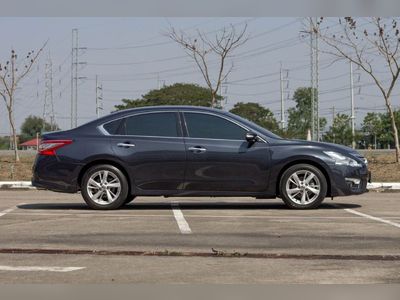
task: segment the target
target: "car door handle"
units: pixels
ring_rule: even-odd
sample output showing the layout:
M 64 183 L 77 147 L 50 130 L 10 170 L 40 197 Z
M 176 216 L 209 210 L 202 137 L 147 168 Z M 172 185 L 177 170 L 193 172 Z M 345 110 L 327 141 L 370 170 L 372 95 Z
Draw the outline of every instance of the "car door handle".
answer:
M 135 147 L 135 144 L 125 143 L 118 143 L 117 146 L 120 147 Z
M 203 147 L 199 146 L 194 146 L 196 147 L 189 147 L 188 150 L 194 153 L 203 153 L 207 151 L 207 149 Z

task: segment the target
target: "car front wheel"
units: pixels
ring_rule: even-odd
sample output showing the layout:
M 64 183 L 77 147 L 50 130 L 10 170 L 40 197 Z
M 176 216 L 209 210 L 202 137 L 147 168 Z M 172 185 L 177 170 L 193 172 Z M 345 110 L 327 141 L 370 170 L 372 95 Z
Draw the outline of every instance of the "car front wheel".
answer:
M 284 202 L 289 208 L 304 209 L 309 209 L 318 207 L 327 195 L 327 182 L 323 173 L 317 168 L 311 165 L 305 164 L 298 164 L 287 169 L 283 174 L 280 181 L 280 194 Z
M 100 210 L 119 209 L 124 203 L 128 196 L 128 191 L 129 189 L 128 182 L 125 175 L 117 168 L 111 165 L 99 165 L 89 168 L 83 177 L 81 189 L 82 195 L 85 201 L 90 208 Z

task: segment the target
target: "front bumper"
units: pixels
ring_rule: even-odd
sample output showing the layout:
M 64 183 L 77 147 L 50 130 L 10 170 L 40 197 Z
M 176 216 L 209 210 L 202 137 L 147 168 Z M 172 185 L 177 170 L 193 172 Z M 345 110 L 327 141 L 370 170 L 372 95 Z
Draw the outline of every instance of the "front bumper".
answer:
M 366 165 L 362 165 L 362 167 L 358 167 L 342 166 L 334 165 L 330 167 L 332 172 L 331 191 L 331 197 L 339 196 L 358 195 L 367 192 L 367 184 L 371 179 L 371 172 L 369 172 Z

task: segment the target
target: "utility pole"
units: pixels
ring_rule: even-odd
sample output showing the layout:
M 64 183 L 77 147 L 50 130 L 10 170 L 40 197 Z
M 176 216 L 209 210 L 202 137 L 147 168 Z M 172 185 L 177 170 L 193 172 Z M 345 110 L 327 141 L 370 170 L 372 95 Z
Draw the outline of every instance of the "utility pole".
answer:
M 98 75 L 96 75 L 96 80 L 95 78 L 96 84 L 96 115 L 98 119 L 100 116 L 100 110 L 103 110 L 103 89 L 101 84 L 99 87 L 98 80 Z
M 315 34 L 315 69 L 316 75 L 315 80 L 316 86 L 316 95 L 314 95 L 315 99 L 314 103 L 315 109 L 314 107 L 315 113 L 315 121 L 317 126 L 316 130 L 317 134 L 317 140 L 319 143 L 320 139 L 320 128 L 319 107 L 319 47 L 318 34 Z
M 45 129 L 45 125 L 47 121 L 47 117 L 49 116 L 50 130 L 55 130 L 55 114 L 54 110 L 53 87 L 53 70 L 51 57 L 49 52 L 48 58 L 45 65 L 45 90 L 44 101 L 43 116 L 43 120 L 42 131 L 46 130 Z M 49 110 L 48 109 L 48 105 L 49 107 L 50 105 Z
M 228 85 L 227 78 L 225 78 L 224 82 L 221 83 L 220 88 L 220 93 L 222 97 L 221 104 L 221 110 L 225 110 L 224 109 L 226 106 L 228 99 L 227 93 L 228 91 Z
M 317 24 L 316 19 L 314 22 L 312 17 L 310 20 L 310 56 L 310 64 L 311 98 L 311 133 L 313 141 L 320 141 L 320 131 L 319 108 L 319 90 L 318 92 L 319 86 L 319 44 L 317 35 L 315 33 Z
M 333 128 L 334 130 L 335 123 L 335 119 L 336 115 L 335 106 L 333 106 L 332 109 L 332 130 Z M 333 143 L 335 143 L 335 131 L 333 130 Z
M 284 83 L 287 83 L 288 85 L 288 70 L 282 68 L 282 63 L 280 63 L 280 84 L 281 104 L 281 117 L 280 126 L 283 131 L 286 128 L 285 123 L 285 90 Z M 284 73 L 286 73 L 286 76 L 284 76 Z
M 285 124 L 284 107 L 284 103 L 283 86 L 283 78 L 282 69 L 282 65 L 281 63 L 280 72 L 280 84 L 281 102 L 281 129 L 283 129 L 285 128 Z
M 352 148 L 355 149 L 355 120 L 354 101 L 354 94 L 353 75 L 353 68 L 351 60 L 350 63 L 350 89 L 351 107 L 351 121 L 352 139 Z
M 165 87 L 165 85 L 166 81 L 161 79 L 160 80 L 160 75 L 158 71 L 157 76 L 157 86 L 158 90 L 162 88 L 160 87 Z M 162 86 L 161 84 L 162 82 Z
M 77 91 L 77 82 L 74 80 L 77 79 L 77 71 L 78 65 L 77 67 L 78 47 L 78 29 L 72 29 L 72 42 L 71 63 L 71 107 L 70 111 L 71 129 L 76 127 L 76 118 L 75 120 L 76 112 L 76 106 L 77 100 L 75 95 L 76 95 L 75 91 Z
M 41 101 L 39 94 L 40 78 L 40 71 L 39 62 L 37 65 L 36 71 L 37 71 L 36 88 L 36 99 L 37 103 L 40 103 Z M 10 140 L 10 151 L 11 149 L 11 138 Z M 42 123 L 42 129 L 44 125 Z M 44 112 L 43 113 L 44 115 Z M 43 118 L 44 120 L 44 117 Z
M 311 139 L 315 141 L 315 133 L 314 112 L 314 60 L 313 37 L 314 37 L 312 20 L 310 17 L 310 69 L 310 75 L 311 85 L 310 83 L 311 89 Z
M 79 47 L 78 33 L 78 29 L 72 29 L 72 42 L 71 65 L 71 113 L 70 117 L 71 121 L 71 128 L 77 127 L 78 111 L 78 79 L 85 79 L 85 77 L 78 77 L 78 71 L 79 65 L 83 65 L 87 63 L 83 62 L 79 62 L 79 50 L 86 49 L 86 48 Z
M 96 108 L 96 115 L 98 119 L 99 117 L 99 107 L 98 90 L 98 75 L 96 75 L 95 78 L 95 92 Z

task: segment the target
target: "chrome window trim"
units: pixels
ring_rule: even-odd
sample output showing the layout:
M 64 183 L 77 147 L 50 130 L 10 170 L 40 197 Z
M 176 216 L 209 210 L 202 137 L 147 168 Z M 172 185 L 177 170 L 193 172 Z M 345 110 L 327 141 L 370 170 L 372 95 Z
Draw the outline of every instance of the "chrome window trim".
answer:
M 173 137 L 165 136 L 158 136 L 136 135 L 127 135 L 111 134 L 106 131 L 103 126 L 109 123 L 133 116 L 145 114 L 159 113 L 163 113 L 167 112 L 171 113 L 175 113 L 175 114 L 180 112 L 184 114 L 185 112 L 189 113 L 193 113 L 206 114 L 222 118 L 232 123 L 233 123 L 247 131 L 255 131 L 249 129 L 249 128 L 238 122 L 229 118 L 212 112 L 204 111 L 198 111 L 187 109 L 181 110 L 159 110 L 155 111 L 139 112 L 125 115 L 115 119 L 109 121 L 104 123 L 97 126 L 100 132 L 107 136 L 130 137 L 141 137 L 158 138 L 175 139 L 179 139 L 179 138 L 183 139 L 187 138 L 194 139 L 200 139 L 232 141 L 243 141 L 246 139 L 241 140 L 233 139 L 226 139 L 204 138 L 198 138 L 187 136 L 188 137 L 182 136 Z M 256 130 L 257 135 L 261 142 L 268 143 L 263 137 L 262 138 Z M 181 120 L 185 123 L 184 125 L 187 129 L 186 120 Z M 177 119 L 178 124 L 180 119 Z
M 182 113 L 191 113 L 206 114 L 221 118 L 226 120 L 240 127 L 246 131 L 249 132 L 249 131 L 253 131 L 254 133 L 254 130 L 250 130 L 249 128 L 238 122 L 227 117 L 216 114 L 211 112 L 203 111 L 182 110 L 181 110 Z M 206 138 L 200 138 L 192 137 L 189 136 L 184 138 L 196 139 L 200 139 L 217 140 L 236 141 L 245 141 L 245 139 L 226 139 Z M 258 137 L 262 142 L 267 143 L 269 143 L 267 141 L 258 134 Z M 184 119 L 185 125 L 187 130 L 187 128 L 186 119 Z

